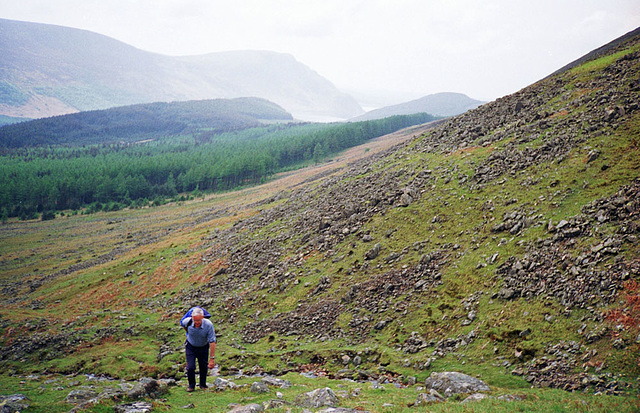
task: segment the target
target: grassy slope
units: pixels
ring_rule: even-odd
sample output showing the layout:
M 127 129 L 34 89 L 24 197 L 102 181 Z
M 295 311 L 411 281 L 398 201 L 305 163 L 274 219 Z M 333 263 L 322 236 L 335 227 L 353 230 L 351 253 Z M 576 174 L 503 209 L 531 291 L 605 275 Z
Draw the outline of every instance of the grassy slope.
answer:
M 349 234 L 329 252 L 307 251 L 301 263 L 289 266 L 293 276 L 283 292 L 260 290 L 258 276 L 245 281 L 226 295 L 213 297 L 214 321 L 220 334 L 219 361 L 223 368 L 260 366 L 266 370 L 280 371 L 323 360 L 314 368 L 334 373 L 343 368 L 341 356 L 361 354 L 364 369 L 424 380 L 432 371 L 455 370 L 481 376 L 497 394 L 525 394 L 526 401 L 507 403 L 489 400 L 465 408 L 454 401 L 430 407 L 432 411 L 603 411 L 640 409 L 633 390 L 627 397 L 601 396 L 531 388 L 525 380 L 501 365 L 505 360 L 517 364 L 515 349 L 541 356 L 546 345 L 571 340 L 584 341 L 578 330 L 584 322 L 595 328 L 587 309 L 575 309 L 567 317 L 559 302 L 541 298 L 508 300 L 490 299 L 503 284 L 495 269 L 510 256 L 523 256 L 527 244 L 547 236 L 543 225 L 532 225 L 517 237 L 490 231 L 505 213 L 520 207 L 535 211 L 536 222 L 557 222 L 580 213 L 582 207 L 595 199 L 610 196 L 640 175 L 640 115 L 626 116 L 622 127 L 592 136 L 569 152 L 563 162 L 539 163 L 475 189 L 461 183 L 460 176 L 468 176 L 491 154 L 514 140 L 509 134 L 487 146 L 478 145 L 442 154 L 415 150 L 428 137 L 420 137 L 373 164 L 371 172 L 337 181 L 363 180 L 378 170 L 430 170 L 438 177 L 417 203 L 373 216 L 363 228 L 382 244 L 382 253 L 365 268 L 349 272 L 372 246 Z M 70 408 L 61 401 L 67 392 L 53 390 L 39 380 L 22 380 L 11 373 L 102 373 L 128 378 L 144 375 L 175 374 L 181 370 L 182 355 L 178 352 L 157 361 L 160 349 L 179 349 L 183 337 L 174 324 L 188 302 L 189 291 L 203 282 L 225 282 L 224 275 L 213 275 L 231 258 L 226 245 L 216 244 L 212 236 L 290 201 L 287 195 L 268 204 L 252 204 L 265 196 L 255 192 L 240 200 L 231 194 L 206 201 L 146 210 L 127 211 L 36 223 L 11 223 L 1 228 L 0 265 L 3 287 L 2 342 L 5 347 L 34 328 L 22 322 L 18 312 L 24 310 L 29 321 L 52 333 L 73 332 L 83 340 L 62 351 L 54 345 L 16 355 L 2 362 L 8 375 L 0 376 L 4 393 L 26 392 L 42 410 L 55 405 L 60 411 Z M 293 310 L 298 303 L 321 302 L 344 296 L 353 284 L 414 266 L 424 253 L 445 250 L 441 271 L 441 284 L 424 291 L 388 297 L 389 312 L 373 312 L 354 303 L 344 303 L 336 324 L 344 334 L 322 342 L 307 336 L 270 334 L 253 344 L 242 342 L 243 331 L 254 322 Z M 346 399 L 342 405 L 378 411 L 400 411 L 417 396 L 415 387 L 372 390 L 368 384 L 304 378 L 291 372 L 287 375 L 297 386 L 283 393 L 288 401 L 301 392 L 327 384 L 336 390 L 363 387 L 362 396 Z M 632 344 L 622 351 L 612 347 L 612 336 L 588 345 L 609 370 L 637 387 L 639 347 L 632 342 L 634 331 L 621 332 Z M 406 354 L 399 349 L 413 331 L 434 341 L 477 331 L 474 342 L 433 361 L 430 368 L 421 367 L 432 355 L 433 345 L 415 354 Z M 211 393 L 188 396 L 174 389 L 165 402 L 174 407 L 194 402 L 203 412 L 211 405 L 222 411 L 229 402 L 266 400 L 272 396 L 254 396 L 244 389 L 219 395 Z M 595 77 L 627 51 L 592 62 L 560 75 L 569 99 L 590 92 L 577 86 Z M 13 279 L 29 280 L 108 253 L 117 246 L 130 249 L 101 264 L 37 284 L 12 285 Z M 286 219 L 253 227 L 240 225 L 239 245 L 249 245 L 255 239 L 287 234 Z M 354 321 L 366 317 L 374 324 L 387 318 L 394 321 L 381 331 L 366 329 L 363 336 Z M 463 300 L 476 295 L 477 321 L 465 327 L 460 323 L 468 313 Z M 562 100 L 552 100 L 539 110 L 570 117 Z M 299 244 L 283 240 L 281 262 L 295 259 Z M 330 289 L 312 297 L 311 293 L 322 275 L 331 277 Z M 597 240 L 583 238 L 567 252 L 575 257 Z M 392 252 L 399 252 L 419 241 L 423 248 L 408 248 L 398 261 L 387 264 L 383 259 Z M 626 244 L 620 256 L 631 260 L 640 253 L 638 244 Z M 602 155 L 591 163 L 584 162 L 591 148 L 597 148 Z M 517 333 L 529 327 L 534 334 L 520 338 Z M 448 182 L 440 177 L 455 170 L 455 178 Z M 305 186 L 311 191 L 322 186 L 315 180 Z M 534 149 L 545 139 L 521 144 Z M 382 409 L 381 403 L 392 403 L 397 407 Z M 491 199 L 494 210 L 482 208 Z M 544 319 L 549 313 L 556 316 L 551 322 Z M 103 335 L 99 330 L 114 329 Z

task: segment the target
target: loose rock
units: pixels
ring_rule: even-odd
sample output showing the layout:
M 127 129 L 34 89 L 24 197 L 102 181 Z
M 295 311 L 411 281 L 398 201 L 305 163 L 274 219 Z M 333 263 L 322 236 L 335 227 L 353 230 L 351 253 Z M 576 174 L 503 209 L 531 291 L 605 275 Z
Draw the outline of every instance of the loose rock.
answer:
M 264 410 L 263 406 L 259 404 L 253 403 L 254 404 L 244 405 L 240 405 L 233 407 L 230 411 L 229 409 L 228 413 L 260 413 L 264 412 Z
M 317 408 L 325 406 L 330 406 L 334 407 L 339 404 L 339 400 L 333 390 L 327 387 L 318 389 L 300 395 L 293 401 L 296 406 L 312 408 Z
M 491 389 L 481 380 L 459 372 L 433 372 L 425 382 L 425 387 L 428 389 L 432 389 L 438 391 L 446 397 L 450 397 L 457 394 L 464 394 L 487 391 Z
M 262 382 L 253 382 L 250 389 L 251 392 L 260 394 L 263 393 L 268 393 L 269 391 L 268 385 Z
M 128 403 L 114 406 L 114 413 L 147 413 L 152 411 L 152 404 L 147 402 L 136 402 L 134 403 Z

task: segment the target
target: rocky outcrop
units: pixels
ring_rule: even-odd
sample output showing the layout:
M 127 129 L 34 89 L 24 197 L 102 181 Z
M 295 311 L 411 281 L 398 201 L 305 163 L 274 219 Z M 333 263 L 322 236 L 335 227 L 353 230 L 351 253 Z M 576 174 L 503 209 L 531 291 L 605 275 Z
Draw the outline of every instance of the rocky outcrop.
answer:
M 450 397 L 459 394 L 467 394 L 479 392 L 487 392 L 491 390 L 482 380 L 457 372 L 440 372 L 442 373 L 433 372 L 425 382 L 425 387 L 436 391 L 446 397 Z

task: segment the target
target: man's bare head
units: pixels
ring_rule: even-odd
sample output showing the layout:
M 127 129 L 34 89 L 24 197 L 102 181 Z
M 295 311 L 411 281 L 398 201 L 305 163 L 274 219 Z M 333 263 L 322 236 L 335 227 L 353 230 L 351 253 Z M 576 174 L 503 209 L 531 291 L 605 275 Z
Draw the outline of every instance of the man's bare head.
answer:
M 193 309 L 192 314 L 192 319 L 195 321 L 201 321 L 204 317 L 204 313 L 202 309 L 198 307 L 197 307 Z

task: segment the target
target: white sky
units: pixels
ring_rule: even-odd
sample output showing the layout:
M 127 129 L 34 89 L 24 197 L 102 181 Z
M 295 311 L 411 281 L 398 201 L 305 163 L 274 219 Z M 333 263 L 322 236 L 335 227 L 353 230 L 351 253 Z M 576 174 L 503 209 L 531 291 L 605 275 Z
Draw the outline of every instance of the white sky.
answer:
M 416 98 L 427 94 L 446 91 L 460 92 L 481 100 L 490 100 L 517 91 L 592 50 L 640 26 L 640 0 L 319 0 L 0 0 L 0 18 L 56 24 L 90 30 L 112 37 L 144 50 L 170 55 L 200 54 L 230 50 L 270 50 L 289 53 L 346 91 L 372 95 L 382 92 Z

